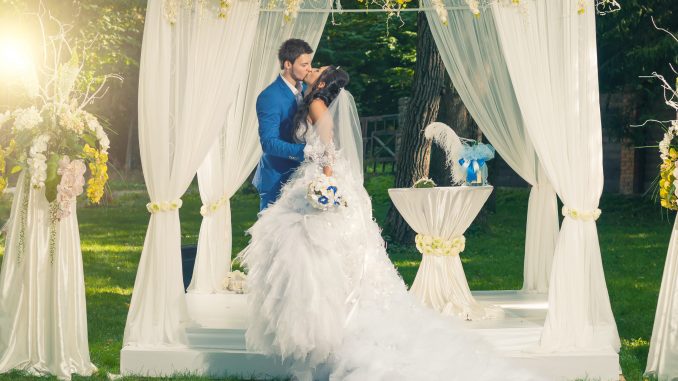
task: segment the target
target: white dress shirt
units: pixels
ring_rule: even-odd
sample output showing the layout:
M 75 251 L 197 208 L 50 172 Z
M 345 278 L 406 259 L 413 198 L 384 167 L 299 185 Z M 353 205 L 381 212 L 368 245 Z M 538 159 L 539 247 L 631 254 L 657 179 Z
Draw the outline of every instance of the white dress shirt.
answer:
M 289 87 L 295 97 L 297 104 L 300 104 L 303 100 L 303 96 L 297 87 L 286 80 L 285 77 L 280 74 L 280 76 L 288 87 Z

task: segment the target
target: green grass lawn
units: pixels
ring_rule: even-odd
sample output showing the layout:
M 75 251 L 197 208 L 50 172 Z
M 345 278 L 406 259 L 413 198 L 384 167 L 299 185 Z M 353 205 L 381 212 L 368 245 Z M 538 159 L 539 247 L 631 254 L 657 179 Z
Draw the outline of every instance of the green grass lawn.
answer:
M 660 208 L 647 199 L 605 193 L 601 202 L 602 216 L 598 222 L 600 243 L 611 301 L 623 344 L 620 356 L 623 370 L 627 380 L 641 380 L 646 361 L 659 288 L 673 218 L 663 214 Z M 148 201 L 143 184 L 116 181 L 111 184 L 116 196 L 103 206 L 94 207 L 82 205 L 78 212 L 83 253 L 87 298 L 90 349 L 92 361 L 101 369 L 94 379 L 106 379 L 107 373 L 118 374 L 123 332 L 137 267 L 149 217 L 144 204 Z M 474 223 L 467 233 L 468 242 L 462 257 L 470 287 L 475 290 L 504 289 L 519 289 L 522 284 L 522 271 L 528 189 L 496 189 L 496 210 L 488 215 L 482 224 Z M 231 201 L 232 209 L 235 253 L 244 248 L 248 241 L 244 231 L 255 222 L 259 196 L 246 184 Z M 192 186 L 183 198 L 184 204 L 181 210 L 183 244 L 197 243 L 200 220 L 200 199 L 196 187 Z M 412 284 L 420 257 L 414 246 L 389 244 L 389 253 L 407 283 Z M 375 217 L 382 226 L 389 204 L 387 192 L 393 181 L 390 176 L 368 178 L 367 187 L 373 199 Z M 9 198 L 5 195 L 0 204 L 0 220 L 6 220 L 9 214 Z M 32 378 L 17 373 L 0 376 L 0 380 Z M 203 378 L 187 376 L 173 379 L 196 380 Z M 388 232 L 384 231 L 385 239 L 389 240 Z

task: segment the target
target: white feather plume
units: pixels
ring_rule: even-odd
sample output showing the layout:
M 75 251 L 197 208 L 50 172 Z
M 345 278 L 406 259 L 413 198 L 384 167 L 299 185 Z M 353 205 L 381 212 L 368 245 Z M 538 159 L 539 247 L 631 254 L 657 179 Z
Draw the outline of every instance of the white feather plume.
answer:
M 427 139 L 431 139 L 445 151 L 446 155 L 446 165 L 451 169 L 453 183 L 458 184 L 465 182 L 465 175 L 463 167 L 459 163 L 459 159 L 464 146 L 464 145 L 459 137 L 450 126 L 440 122 L 435 122 L 428 125 L 425 129 L 424 134 Z

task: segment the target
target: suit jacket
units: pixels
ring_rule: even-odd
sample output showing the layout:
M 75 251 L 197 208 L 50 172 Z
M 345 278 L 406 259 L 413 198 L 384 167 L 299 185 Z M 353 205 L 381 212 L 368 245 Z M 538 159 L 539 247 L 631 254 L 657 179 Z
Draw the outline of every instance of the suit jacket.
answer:
M 282 77 L 278 76 L 276 80 L 265 89 L 257 98 L 256 109 L 259 125 L 259 136 L 263 153 L 254 176 L 253 183 L 260 194 L 264 193 L 277 195 L 285 182 L 304 159 L 303 152 L 304 144 L 295 143 L 292 136 L 293 119 L 297 109 L 296 98 Z

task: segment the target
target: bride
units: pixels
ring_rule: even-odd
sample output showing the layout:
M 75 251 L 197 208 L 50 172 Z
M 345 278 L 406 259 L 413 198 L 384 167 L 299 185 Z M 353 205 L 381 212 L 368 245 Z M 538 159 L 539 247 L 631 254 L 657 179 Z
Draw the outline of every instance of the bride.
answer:
M 296 379 L 369 380 L 527 380 L 537 379 L 493 354 L 489 346 L 453 318 L 441 316 L 421 305 L 410 296 L 403 281 L 387 255 L 378 225 L 373 221 L 370 198 L 363 186 L 362 161 L 362 144 L 359 119 L 352 96 L 344 88 L 349 82 L 349 75 L 338 67 L 328 66 L 312 72 L 306 78 L 309 88 L 295 116 L 295 138 L 306 143 L 304 154 L 306 159 L 283 188 L 279 200 L 261 213 L 258 220 L 250 230 L 251 244 L 239 255 L 248 272 L 250 321 L 246 336 L 248 349 L 291 361 Z M 330 194 L 317 195 L 313 191 L 316 184 L 331 184 Z

